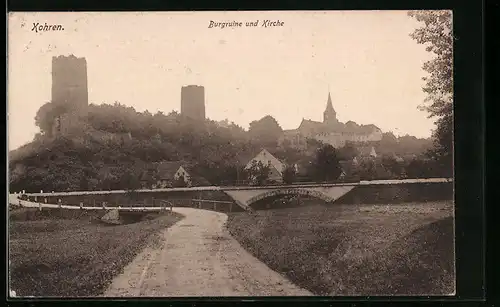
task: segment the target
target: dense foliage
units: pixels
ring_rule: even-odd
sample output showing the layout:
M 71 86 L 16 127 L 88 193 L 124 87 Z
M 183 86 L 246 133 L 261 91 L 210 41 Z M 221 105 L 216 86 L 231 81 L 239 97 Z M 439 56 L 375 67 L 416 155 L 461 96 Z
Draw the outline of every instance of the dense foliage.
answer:
M 316 157 L 313 163 L 314 168 L 314 172 L 313 174 L 314 178 L 320 181 L 332 181 L 337 180 L 342 172 L 337 152 L 332 145 L 324 145 L 319 148 L 317 152 Z
M 451 11 L 439 10 L 441 11 L 413 11 L 409 12 L 409 16 L 413 17 L 418 21 L 423 23 L 422 27 L 415 30 L 410 36 L 419 43 L 426 45 L 426 50 L 434 54 L 433 59 L 425 62 L 423 68 L 429 75 L 423 78 L 426 83 L 423 90 L 427 95 L 426 103 L 420 107 L 429 113 L 429 117 L 436 118 L 436 129 L 434 133 L 435 145 L 427 154 L 436 162 L 436 167 L 440 168 L 442 173 L 447 176 L 451 176 L 453 172 L 453 46 L 452 15 Z
M 265 164 L 260 161 L 258 161 L 258 162 L 254 160 L 251 164 L 246 170 L 250 183 L 256 185 L 263 185 L 268 181 L 270 172 L 270 167 L 272 167 L 268 164 L 265 165 Z
M 14 191 L 22 189 L 33 191 L 46 190 L 115 189 L 136 188 L 138 179 L 148 163 L 163 161 L 178 161 L 195 162 L 205 178 L 210 181 L 218 181 L 222 177 L 234 175 L 240 154 L 255 152 L 260 147 L 248 139 L 245 131 L 239 126 L 219 127 L 214 121 L 206 121 L 202 123 L 195 123 L 174 112 L 165 115 L 160 112 L 154 115 L 148 112 L 139 113 L 135 109 L 118 104 L 112 105 L 89 105 L 86 125 L 72 134 L 50 139 L 49 119 L 45 118 L 54 116 L 49 110 L 50 103 L 40 107 L 45 112 L 38 112 L 37 121 L 43 136 L 27 145 L 27 149 L 21 148 L 18 154 L 10 156 L 10 189 Z
M 36 123 L 41 131 L 31 143 L 9 153 L 9 190 L 13 192 L 23 190 L 29 191 L 106 190 L 123 189 L 132 191 L 141 186 L 141 176 L 151 162 L 170 161 L 182 161 L 194 167 L 197 173 L 213 185 L 225 185 L 250 181 L 260 185 L 268 182 L 269 171 L 266 166 L 256 166 L 249 170 L 244 167 L 261 149 L 266 148 L 277 158 L 288 166 L 282 174 L 284 183 L 291 183 L 299 179 L 295 171 L 296 164 L 307 164 L 306 175 L 300 174 L 300 181 L 336 181 L 342 171 L 338 161 L 349 161 L 361 154 L 359 147 L 374 148 L 379 154 L 398 155 L 411 158 L 428 147 L 429 141 L 408 136 L 398 138 L 389 133 L 384 134 L 382 141 L 363 144 L 347 144 L 337 150 L 309 138 L 307 148 L 295 148 L 278 144 L 277 140 L 282 134 L 282 130 L 274 118 L 267 116 L 251 123 L 249 131 L 227 121 L 222 124 L 210 120 L 196 122 L 175 112 L 167 114 L 161 113 L 138 112 L 133 108 L 118 104 L 90 105 L 84 117 L 80 117 L 76 127 L 54 138 L 51 127 L 55 118 L 66 111 L 51 103 L 47 103 L 41 107 L 36 116 Z M 388 159 L 386 163 L 390 172 L 382 172 L 364 162 L 356 166 L 357 170 L 348 174 L 349 179 L 391 178 L 404 176 L 403 165 L 392 165 Z M 183 182 L 173 182 L 173 186 L 183 186 Z

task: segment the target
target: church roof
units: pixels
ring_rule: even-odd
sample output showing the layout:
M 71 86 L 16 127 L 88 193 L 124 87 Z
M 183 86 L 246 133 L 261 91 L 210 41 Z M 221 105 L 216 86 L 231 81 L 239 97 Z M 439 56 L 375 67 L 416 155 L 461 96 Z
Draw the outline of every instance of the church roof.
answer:
M 305 119 L 303 119 L 298 129 L 304 131 L 304 130 L 311 131 L 318 131 L 318 132 L 324 129 L 325 127 L 325 125 L 321 122 L 314 121 Z
M 325 112 L 331 112 L 335 113 L 335 111 L 333 107 L 330 93 L 328 93 L 328 97 L 327 104 Z
M 339 132 L 361 134 L 369 134 L 377 130 L 381 130 L 378 127 L 372 124 L 368 125 L 359 125 L 354 122 L 350 121 L 345 124 L 341 122 L 326 124 L 322 122 L 314 121 L 306 119 L 303 119 L 300 125 L 297 130 L 303 132 L 311 133 L 332 132 Z M 286 133 L 291 134 L 292 132 Z
M 335 132 L 342 133 L 356 134 L 361 135 L 366 135 L 378 130 L 379 132 L 380 130 L 378 127 L 372 124 L 366 125 L 359 125 L 353 121 L 349 121 L 345 124 L 341 122 L 337 121 L 325 122 L 320 122 L 307 119 L 303 119 L 299 126 L 296 130 L 292 131 L 285 131 L 284 135 L 290 135 L 297 132 L 308 134 L 327 133 Z M 335 117 L 335 110 L 334 110 L 330 93 L 328 93 L 328 96 L 326 108 L 324 112 L 330 114 L 329 117 Z

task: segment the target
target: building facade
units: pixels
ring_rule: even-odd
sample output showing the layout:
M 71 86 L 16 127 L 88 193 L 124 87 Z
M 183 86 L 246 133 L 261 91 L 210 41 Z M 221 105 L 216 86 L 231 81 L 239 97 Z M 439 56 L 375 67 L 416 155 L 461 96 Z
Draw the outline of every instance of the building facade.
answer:
M 188 117 L 195 120 L 205 120 L 205 90 L 203 86 L 192 85 L 188 85 L 181 88 L 181 115 Z
M 269 165 L 270 169 L 268 179 L 272 181 L 278 182 L 282 182 L 283 173 L 286 167 L 286 165 L 278 159 L 271 154 L 268 150 L 264 149 L 259 153 L 246 164 L 245 169 L 249 169 L 253 163 L 261 163 L 264 165 Z
M 284 135 L 280 140 L 280 144 L 300 148 L 307 146 L 307 139 L 314 139 L 330 145 L 336 148 L 344 146 L 348 142 L 361 142 L 380 141 L 382 138 L 382 131 L 374 125 L 359 125 L 351 120 L 344 124 L 337 119 L 336 111 L 334 110 L 330 94 L 328 94 L 327 105 L 323 115 L 323 122 L 312 121 L 312 120 L 303 119 L 301 123 L 297 129 L 289 130 L 284 131 Z

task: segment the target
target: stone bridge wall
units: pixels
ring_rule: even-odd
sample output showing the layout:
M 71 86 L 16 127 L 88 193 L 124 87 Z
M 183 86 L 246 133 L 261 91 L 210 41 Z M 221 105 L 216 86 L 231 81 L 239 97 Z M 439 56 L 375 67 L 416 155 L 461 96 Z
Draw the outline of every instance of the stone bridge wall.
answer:
M 111 205 L 130 206 L 134 205 L 147 206 L 160 206 L 159 200 L 167 200 L 174 201 L 180 205 L 190 203 L 190 199 L 197 198 L 212 200 L 224 200 L 231 201 L 228 195 L 221 191 L 189 191 L 187 192 L 144 192 L 122 193 L 95 194 L 77 195 L 38 196 L 36 201 L 44 203 L 47 198 L 47 203 L 56 204 L 60 198 L 63 204 L 72 205 L 79 205 L 82 201 L 85 206 L 101 206 L 103 201 Z M 30 196 L 29 200 L 34 201 L 35 197 Z
M 410 202 L 441 201 L 454 199 L 454 186 L 453 182 L 448 182 L 444 183 L 415 183 L 387 185 L 375 185 L 359 186 L 340 198 L 334 203 L 338 204 L 392 204 Z

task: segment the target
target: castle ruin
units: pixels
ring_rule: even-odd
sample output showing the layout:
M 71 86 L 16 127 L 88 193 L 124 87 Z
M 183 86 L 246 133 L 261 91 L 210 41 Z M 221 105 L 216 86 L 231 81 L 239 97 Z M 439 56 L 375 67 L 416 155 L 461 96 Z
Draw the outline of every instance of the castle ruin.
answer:
M 88 106 L 88 93 L 87 64 L 85 58 L 79 58 L 73 55 L 68 56 L 58 56 L 52 58 L 52 103 L 62 108 L 62 114 L 56 117 L 54 123 L 51 135 L 55 136 L 68 133 L 77 128 L 81 128 L 82 123 L 81 118 L 84 117 Z
M 192 85 L 188 85 L 181 88 L 181 115 L 197 120 L 205 120 L 205 91 L 203 86 Z

